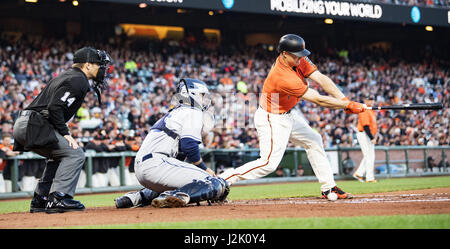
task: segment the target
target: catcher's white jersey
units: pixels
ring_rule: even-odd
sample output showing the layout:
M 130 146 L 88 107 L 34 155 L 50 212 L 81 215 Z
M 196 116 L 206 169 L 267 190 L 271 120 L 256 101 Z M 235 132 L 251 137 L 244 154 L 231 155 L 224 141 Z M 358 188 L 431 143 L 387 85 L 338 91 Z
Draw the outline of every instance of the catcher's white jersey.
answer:
M 199 109 L 184 105 L 181 105 L 170 112 L 154 124 L 149 133 L 144 140 L 139 150 L 136 155 L 135 166 L 136 177 L 143 186 L 152 190 L 160 193 L 164 191 L 179 188 L 191 182 L 195 179 L 205 179 L 210 175 L 205 171 L 192 164 L 176 159 L 179 148 L 180 139 L 185 138 L 190 138 L 200 142 L 202 137 L 201 135 L 203 123 L 203 112 Z
M 159 153 L 164 154 L 170 157 L 176 157 L 178 152 L 179 140 L 186 137 L 191 138 L 201 143 L 202 119 L 203 115 L 201 110 L 184 105 L 175 108 L 154 124 L 149 133 L 144 140 L 138 152 L 136 157 L 139 158 L 149 153 Z

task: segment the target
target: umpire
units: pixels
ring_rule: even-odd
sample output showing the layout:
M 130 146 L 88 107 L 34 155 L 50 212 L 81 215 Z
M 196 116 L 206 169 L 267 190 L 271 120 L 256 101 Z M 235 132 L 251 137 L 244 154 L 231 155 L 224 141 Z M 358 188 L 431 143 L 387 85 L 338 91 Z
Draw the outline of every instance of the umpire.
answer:
M 15 141 L 14 150 L 23 151 L 32 151 L 47 158 L 47 162 L 44 172 L 35 189 L 33 198 L 30 205 L 30 213 L 41 212 L 54 213 L 72 211 L 81 211 L 85 209 L 82 203 L 73 199 L 79 176 L 85 162 L 85 154 L 71 135 L 66 124 L 81 106 L 87 93 L 93 87 L 101 106 L 100 90 L 106 88 L 105 74 L 107 65 L 111 62 L 110 56 L 104 51 L 95 49 L 91 47 L 84 47 L 75 52 L 72 67 L 49 81 L 47 85 L 28 107 L 21 111 L 19 116 L 14 125 L 13 134 Z

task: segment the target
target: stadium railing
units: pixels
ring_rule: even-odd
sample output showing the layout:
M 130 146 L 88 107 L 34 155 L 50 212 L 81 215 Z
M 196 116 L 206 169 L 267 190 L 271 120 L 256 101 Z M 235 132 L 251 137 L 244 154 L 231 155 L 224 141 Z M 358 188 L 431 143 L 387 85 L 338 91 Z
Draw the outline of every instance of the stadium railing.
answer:
M 450 154 L 450 146 L 374 146 L 377 154 L 376 158 L 380 158 L 379 153 L 384 153 L 383 160 L 375 160 L 375 164 L 379 166 L 376 175 L 379 178 L 419 176 L 440 175 L 450 175 L 450 168 L 447 168 L 447 159 Z M 125 161 L 127 157 L 135 157 L 136 152 L 97 152 L 88 150 L 86 153 L 86 164 L 84 169 L 86 176 L 86 183 L 84 188 L 78 188 L 76 193 L 92 193 L 115 192 L 133 190 L 140 188 L 140 186 L 132 185 L 127 185 L 125 181 L 125 171 L 129 169 L 125 166 Z M 284 177 L 274 177 L 273 173 L 266 177 L 255 180 L 239 182 L 235 185 L 242 184 L 294 181 L 311 180 L 316 180 L 311 168 L 309 173 L 301 176 L 296 175 L 298 165 L 302 164 L 307 173 L 310 166 L 304 148 L 287 148 L 286 152 L 280 165 L 287 164 L 293 173 Z M 107 158 L 116 157 L 120 158 L 119 163 L 119 172 L 120 186 L 93 187 L 92 180 L 93 158 L 100 158 L 103 157 Z M 362 158 L 361 152 L 359 147 L 344 147 L 339 146 L 324 149 L 328 155 L 334 154 L 334 158 L 337 158 L 337 165 L 334 165 L 335 179 L 351 179 L 351 172 L 358 164 L 351 158 Z M 239 158 L 239 164 L 231 167 L 239 166 L 248 161 L 254 160 L 259 157 L 259 149 L 201 149 L 202 156 L 211 169 L 216 170 L 217 164 L 217 158 L 221 156 L 228 159 Z M 33 191 L 21 191 L 19 187 L 19 164 L 20 160 L 44 159 L 44 158 L 32 152 L 27 152 L 16 156 L 5 159 L 14 161 L 11 168 L 11 192 L 0 193 L 0 199 L 4 199 L 26 197 L 32 197 Z M 440 161 L 444 162 L 442 167 L 437 171 L 429 165 L 428 157 L 432 150 L 434 155 L 440 154 Z M 404 166 L 403 171 L 399 171 L 393 172 L 393 165 L 400 164 Z M 415 169 L 421 169 L 413 172 L 411 166 L 415 163 Z M 392 158 L 393 153 L 397 153 L 396 158 Z M 347 163 L 352 160 L 354 163 Z M 350 153 L 354 153 L 350 158 Z M 343 157 L 345 153 L 347 158 Z M 246 160 L 242 160 L 245 156 Z

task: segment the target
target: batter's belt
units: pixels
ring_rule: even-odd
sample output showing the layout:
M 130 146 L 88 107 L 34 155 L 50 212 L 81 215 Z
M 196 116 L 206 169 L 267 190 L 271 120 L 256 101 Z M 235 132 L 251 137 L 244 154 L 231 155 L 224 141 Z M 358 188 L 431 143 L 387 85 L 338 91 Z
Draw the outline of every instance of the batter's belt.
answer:
M 273 114 L 281 115 L 290 114 L 292 109 L 294 108 L 291 108 L 291 109 L 285 112 L 281 113 L 271 113 Z M 264 110 L 266 110 L 260 105 L 259 107 Z M 268 112 L 270 113 L 272 112 Z

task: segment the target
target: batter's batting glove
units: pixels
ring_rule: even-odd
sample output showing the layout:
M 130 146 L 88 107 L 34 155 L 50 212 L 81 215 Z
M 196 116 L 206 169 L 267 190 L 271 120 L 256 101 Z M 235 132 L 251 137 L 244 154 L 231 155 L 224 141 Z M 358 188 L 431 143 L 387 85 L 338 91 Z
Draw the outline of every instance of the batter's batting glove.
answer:
M 350 113 L 355 114 L 357 114 L 365 111 L 366 110 L 366 106 L 367 105 L 352 101 L 347 105 L 349 106 L 345 109 L 350 111 Z
M 344 109 L 346 114 L 352 114 L 352 112 L 347 108 L 345 109 Z M 340 100 L 347 101 L 351 101 L 346 97 L 345 97 Z

